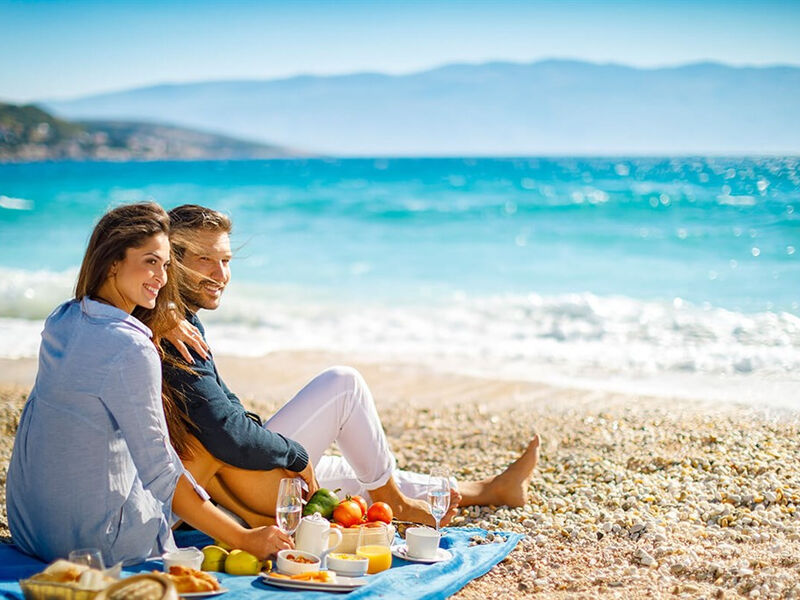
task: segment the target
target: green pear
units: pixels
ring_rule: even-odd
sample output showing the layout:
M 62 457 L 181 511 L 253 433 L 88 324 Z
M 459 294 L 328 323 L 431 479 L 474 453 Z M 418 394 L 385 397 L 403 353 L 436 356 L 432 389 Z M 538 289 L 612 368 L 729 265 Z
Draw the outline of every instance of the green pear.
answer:
M 229 554 L 225 561 L 225 570 L 228 574 L 235 575 L 257 575 L 261 570 L 261 562 L 253 555 L 243 550 L 237 549 L 233 549 Z
M 202 564 L 201 569 L 205 571 L 211 571 L 224 572 L 225 568 L 225 562 L 229 554 L 228 550 L 216 545 L 210 545 L 203 548 L 204 559 Z

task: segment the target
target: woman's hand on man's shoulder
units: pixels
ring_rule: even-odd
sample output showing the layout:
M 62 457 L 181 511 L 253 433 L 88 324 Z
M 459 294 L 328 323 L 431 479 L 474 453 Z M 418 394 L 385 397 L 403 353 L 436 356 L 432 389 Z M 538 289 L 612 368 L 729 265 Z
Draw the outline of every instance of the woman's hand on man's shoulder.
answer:
M 164 338 L 172 344 L 189 364 L 194 364 L 194 360 L 188 347 L 190 347 L 196 351 L 199 356 L 205 360 L 209 357 L 210 348 L 207 344 L 198 328 L 185 319 L 181 319 L 175 327 L 164 335 Z

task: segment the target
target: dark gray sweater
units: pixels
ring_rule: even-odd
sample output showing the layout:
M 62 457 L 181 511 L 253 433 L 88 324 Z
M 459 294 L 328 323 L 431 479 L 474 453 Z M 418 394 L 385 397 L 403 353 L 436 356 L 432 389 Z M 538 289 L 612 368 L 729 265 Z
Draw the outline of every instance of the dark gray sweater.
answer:
M 296 472 L 302 471 L 308 463 L 307 451 L 298 443 L 262 427 L 260 417 L 245 410 L 240 400 L 226 385 L 219 375 L 212 354 L 204 360 L 190 348 L 195 363 L 190 366 L 192 373 L 163 361 L 163 372 L 167 383 L 183 397 L 187 414 L 198 430 L 192 432 L 212 455 L 230 465 L 249 470 L 270 470 L 274 468 L 283 468 Z M 186 319 L 205 336 L 204 327 L 195 314 L 189 312 Z M 181 362 L 186 362 L 172 345 L 165 341 L 163 349 Z

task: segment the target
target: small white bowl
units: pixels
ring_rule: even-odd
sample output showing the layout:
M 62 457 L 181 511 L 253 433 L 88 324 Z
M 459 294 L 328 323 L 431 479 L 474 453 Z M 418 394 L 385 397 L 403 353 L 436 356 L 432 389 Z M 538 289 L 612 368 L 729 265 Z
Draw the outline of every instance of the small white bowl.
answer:
M 349 553 L 334 552 L 327 555 L 327 568 L 342 576 L 359 577 L 365 575 L 368 568 L 369 561 L 368 558 L 359 557 L 355 554 Z M 342 558 L 344 556 L 349 558 Z
M 176 551 L 166 553 L 162 555 L 163 565 L 163 570 L 169 573 L 171 566 L 183 566 L 198 570 L 201 568 L 204 558 L 204 553 L 196 548 L 183 548 Z
M 286 549 L 278 552 L 277 559 L 277 568 L 281 573 L 289 575 L 295 575 L 320 570 L 320 558 L 312 553 L 299 550 Z M 307 563 L 297 562 L 288 558 L 291 556 L 297 556 L 312 560 L 314 562 Z

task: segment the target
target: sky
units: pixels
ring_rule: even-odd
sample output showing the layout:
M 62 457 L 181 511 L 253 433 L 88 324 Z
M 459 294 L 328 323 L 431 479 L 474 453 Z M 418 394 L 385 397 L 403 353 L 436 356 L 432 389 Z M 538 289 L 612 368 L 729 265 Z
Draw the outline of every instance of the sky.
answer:
M 549 58 L 570 58 L 600 63 L 613 62 L 646 68 L 709 60 L 735 65 L 800 65 L 800 1 L 637 0 L 633 1 L 505 0 L 416 1 L 286 0 L 218 1 L 0 0 L 0 99 L 13 102 L 64 99 L 161 83 L 240 79 L 272 79 L 304 74 L 339 74 L 368 71 L 399 74 L 419 71 L 453 62 L 479 63 L 491 61 L 531 62 Z

